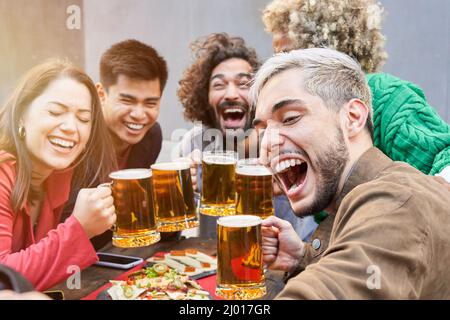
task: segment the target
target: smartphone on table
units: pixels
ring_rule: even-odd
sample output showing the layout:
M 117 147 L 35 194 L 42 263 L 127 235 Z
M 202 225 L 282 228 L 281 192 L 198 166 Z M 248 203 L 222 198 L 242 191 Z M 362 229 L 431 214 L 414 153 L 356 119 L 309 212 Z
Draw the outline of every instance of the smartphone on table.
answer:
M 64 293 L 63 291 L 59 290 L 50 290 L 42 292 L 53 300 L 65 300 Z
M 129 269 L 142 263 L 143 263 L 143 259 L 138 257 L 129 256 L 117 254 L 101 252 L 96 252 L 99 259 L 95 264 L 101 266 L 109 267 L 113 268 L 122 269 Z

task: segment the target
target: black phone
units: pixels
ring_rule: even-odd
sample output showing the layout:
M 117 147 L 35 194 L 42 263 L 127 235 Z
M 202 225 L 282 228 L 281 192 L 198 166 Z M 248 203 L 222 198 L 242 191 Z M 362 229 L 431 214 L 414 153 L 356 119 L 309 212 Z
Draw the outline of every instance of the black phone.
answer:
M 44 291 L 43 293 L 49 297 L 54 300 L 63 300 L 65 299 L 64 294 L 64 292 L 60 290 L 53 290 L 49 291 Z
M 96 252 L 99 259 L 95 264 L 101 266 L 122 269 L 129 269 L 142 263 L 143 263 L 143 259 L 138 257 L 129 256 L 109 253 L 101 252 Z

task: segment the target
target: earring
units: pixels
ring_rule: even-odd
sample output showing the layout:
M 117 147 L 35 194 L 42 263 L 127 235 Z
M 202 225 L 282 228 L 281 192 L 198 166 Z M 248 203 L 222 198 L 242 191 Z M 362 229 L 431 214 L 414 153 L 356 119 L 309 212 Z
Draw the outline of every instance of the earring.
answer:
M 20 125 L 18 129 L 18 133 L 20 138 L 23 140 L 24 140 L 26 136 L 26 132 L 24 126 L 22 125 Z

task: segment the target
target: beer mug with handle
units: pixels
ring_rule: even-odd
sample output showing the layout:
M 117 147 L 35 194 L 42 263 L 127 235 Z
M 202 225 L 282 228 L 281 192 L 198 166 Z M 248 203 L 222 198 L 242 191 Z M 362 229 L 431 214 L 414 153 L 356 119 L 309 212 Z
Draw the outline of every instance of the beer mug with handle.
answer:
M 157 242 L 160 240 L 160 234 L 156 227 L 158 227 L 155 212 L 152 185 L 152 171 L 149 169 L 126 169 L 111 173 L 109 176 L 112 182 L 99 186 L 109 186 L 112 190 L 117 217 L 116 224 L 113 231 L 113 237 L 112 241 L 113 245 L 124 248 L 148 246 Z
M 216 294 L 226 299 L 237 300 L 243 300 L 256 299 L 265 295 L 266 289 L 262 257 L 262 252 L 261 217 L 250 215 L 233 215 L 235 216 L 220 217 L 217 222 L 217 257 L 218 261 L 217 270 L 217 279 Z

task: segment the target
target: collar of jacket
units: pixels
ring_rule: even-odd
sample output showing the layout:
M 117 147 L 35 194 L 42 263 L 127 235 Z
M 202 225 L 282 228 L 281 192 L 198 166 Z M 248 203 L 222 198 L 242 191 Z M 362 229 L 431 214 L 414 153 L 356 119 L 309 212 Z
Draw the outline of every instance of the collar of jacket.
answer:
M 357 160 L 351 169 L 347 177 L 341 192 L 337 198 L 335 208 L 335 212 L 336 212 L 345 196 L 353 190 L 357 186 L 370 181 L 376 178 L 380 172 L 391 165 L 393 161 L 384 154 L 379 149 L 375 147 L 371 147 Z

